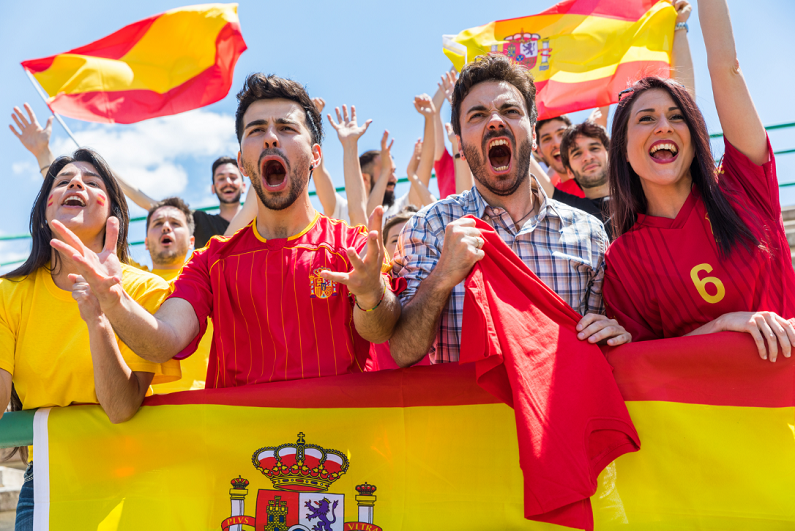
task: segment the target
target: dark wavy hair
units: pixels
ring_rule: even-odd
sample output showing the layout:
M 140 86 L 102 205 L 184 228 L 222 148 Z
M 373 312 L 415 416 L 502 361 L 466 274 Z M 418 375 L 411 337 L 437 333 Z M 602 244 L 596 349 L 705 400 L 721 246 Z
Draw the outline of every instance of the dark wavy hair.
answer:
M 104 182 L 110 203 L 110 215 L 119 218 L 119 233 L 117 247 L 117 256 L 122 263 L 129 263 L 128 250 L 128 241 L 129 215 L 127 201 L 110 167 L 98 153 L 88 148 L 80 148 L 70 156 L 61 156 L 52 163 L 45 177 L 31 211 L 29 227 L 32 240 L 31 253 L 25 262 L 16 269 L 0 277 L 11 280 L 21 279 L 48 265 L 50 271 L 56 271 L 58 267 L 58 253 L 53 253 L 50 245 L 53 235 L 46 218 L 47 199 L 57 175 L 67 165 L 74 162 L 84 162 L 92 164 Z
M 681 112 L 690 132 L 695 155 L 690 167 L 693 183 L 702 198 L 709 216 L 721 258 L 727 257 L 738 243 L 749 249 L 760 244 L 752 230 L 744 223 L 732 206 L 729 200 L 732 191 L 724 188 L 720 185 L 709 140 L 709 134 L 702 114 L 693 99 L 684 87 L 675 81 L 656 77 L 645 77 L 634 83 L 629 93 L 619 101 L 613 122 L 609 152 L 609 179 L 611 194 L 610 202 L 613 230 L 616 238 L 632 229 L 639 213 L 646 213 L 648 205 L 639 177 L 629 163 L 627 154 L 628 126 L 633 103 L 646 91 L 657 89 L 667 91 Z
M 286 99 L 298 103 L 304 110 L 306 124 L 312 137 L 312 141 L 318 145 L 322 144 L 323 132 L 321 115 L 310 98 L 305 87 L 298 82 L 271 74 L 254 73 L 249 75 L 245 80 L 243 89 L 237 94 L 238 106 L 236 113 L 235 125 L 237 138 L 241 143 L 244 130 L 243 118 L 246 111 L 252 103 L 259 100 L 276 99 Z
M 505 81 L 514 86 L 524 98 L 527 113 L 531 126 L 535 126 L 537 117 L 536 96 L 536 89 L 532 74 L 524 66 L 501 54 L 490 54 L 479 56 L 464 66 L 454 87 L 451 108 L 451 120 L 453 129 L 456 135 L 461 135 L 460 117 L 462 101 L 476 84 L 489 81 Z

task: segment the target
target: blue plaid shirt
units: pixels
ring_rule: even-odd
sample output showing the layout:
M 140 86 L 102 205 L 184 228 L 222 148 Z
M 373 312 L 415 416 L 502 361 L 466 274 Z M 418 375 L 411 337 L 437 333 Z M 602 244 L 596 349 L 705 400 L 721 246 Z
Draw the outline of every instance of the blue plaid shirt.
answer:
M 467 215 L 472 215 L 492 225 L 501 238 L 543 282 L 579 313 L 604 313 L 602 290 L 604 275 L 604 256 L 609 240 L 601 222 L 591 215 L 548 198 L 538 184 L 534 182 L 533 190 L 541 204 L 537 215 L 530 217 L 517 232 L 516 227 L 507 211 L 489 206 L 476 187 L 459 195 L 452 195 L 425 208 L 409 220 L 401 232 L 394 260 L 394 273 L 407 279 L 407 288 L 399 296 L 404 305 L 413 298 L 420 284 L 436 266 L 442 253 L 446 224 Z M 430 352 L 433 363 L 458 362 L 465 290 L 462 282 L 453 289 L 447 305 L 443 310 L 437 335 Z

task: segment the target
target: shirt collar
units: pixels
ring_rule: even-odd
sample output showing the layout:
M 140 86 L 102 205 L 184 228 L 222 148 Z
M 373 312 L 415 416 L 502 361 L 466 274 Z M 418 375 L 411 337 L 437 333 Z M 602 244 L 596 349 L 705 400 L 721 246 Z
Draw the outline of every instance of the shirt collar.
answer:
M 561 216 L 544 191 L 537 178 L 534 174 L 530 173 L 532 180 L 532 191 L 535 195 L 536 199 L 540 199 L 540 205 L 537 216 L 531 217 L 528 221 L 533 220 L 533 226 L 542 220 L 551 213 L 559 217 Z M 482 220 L 487 208 L 492 209 L 496 208 L 488 204 L 475 185 L 471 190 L 471 199 L 465 207 L 465 215 L 473 215 Z

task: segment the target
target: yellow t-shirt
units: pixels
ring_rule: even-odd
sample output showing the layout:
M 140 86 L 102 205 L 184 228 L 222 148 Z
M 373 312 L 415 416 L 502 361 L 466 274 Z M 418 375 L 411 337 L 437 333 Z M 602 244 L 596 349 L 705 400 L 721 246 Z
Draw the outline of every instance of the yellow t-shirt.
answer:
M 204 389 L 208 363 L 213 334 L 212 322 L 208 320 L 207 329 L 196 350 L 190 357 L 180 361 L 182 373 L 182 378 L 176 381 L 152 386 L 156 395 L 195 389 Z M 173 286 L 173 282 L 179 275 L 181 269 L 153 269 L 152 272 L 167 281 Z
M 9 372 L 24 409 L 53 406 L 66 406 L 73 403 L 98 403 L 94 383 L 93 367 L 87 326 L 80 317 L 78 305 L 69 291 L 62 290 L 56 286 L 47 268 L 42 268 L 20 281 L 0 279 L 0 368 Z M 170 287 L 159 277 L 124 264 L 122 286 L 129 295 L 153 314 L 170 293 Z M 180 377 L 179 362 L 172 360 L 164 364 L 152 363 L 139 357 L 117 337 L 120 353 L 132 371 L 155 373 L 153 383 L 172 381 Z

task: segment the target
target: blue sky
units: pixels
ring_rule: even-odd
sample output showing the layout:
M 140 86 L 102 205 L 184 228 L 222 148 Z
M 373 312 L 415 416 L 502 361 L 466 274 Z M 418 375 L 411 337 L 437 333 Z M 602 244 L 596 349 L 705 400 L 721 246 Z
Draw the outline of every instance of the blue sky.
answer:
M 437 79 L 451 65 L 442 52 L 441 36 L 500 19 L 531 15 L 552 6 L 553 0 L 532 0 L 520 2 L 432 2 L 412 0 L 397 2 L 278 2 L 241 0 L 239 9 L 242 31 L 249 48 L 238 61 L 230 94 L 220 102 L 191 113 L 129 125 L 98 125 L 64 118 L 83 144 L 98 148 L 116 170 L 132 180 L 153 197 L 179 194 L 195 207 L 218 203 L 209 191 L 211 161 L 223 154 L 235 155 L 237 147 L 233 126 L 234 96 L 247 73 L 258 71 L 294 78 L 307 86 L 310 95 L 324 97 L 329 107 L 355 103 L 360 119 L 373 118 L 373 125 L 360 142 L 360 151 L 377 147 L 384 128 L 392 133 L 399 174 L 403 174 L 413 143 L 422 133 L 422 118 L 411 106 L 414 95 L 435 92 Z M 140 0 L 133 2 L 31 0 L 5 3 L 0 25 L 0 77 L 3 81 L 0 108 L 8 124 L 12 107 L 29 101 L 43 124 L 49 112 L 26 78 L 19 64 L 23 60 L 52 55 L 93 41 L 135 21 L 189 3 L 184 1 Z M 795 20 L 795 3 L 790 0 L 757 0 L 753 2 L 729 0 L 740 62 L 764 124 L 795 122 L 795 60 L 793 54 L 792 24 Z M 34 160 L 5 126 L 0 133 L 0 161 L 7 201 L 0 213 L 0 235 L 26 233 L 30 209 L 41 182 Z M 711 132 L 721 130 L 713 102 L 696 7 L 691 17 L 689 37 L 696 70 L 697 98 Z M 342 150 L 328 122 L 323 148 L 328 167 L 337 186 L 342 185 Z M 26 241 L 0 243 L 0 263 L 26 256 Z M 774 150 L 795 149 L 795 129 L 770 133 Z M 779 182 L 795 181 L 795 154 L 781 156 L 778 161 Z M 56 122 L 52 139 L 58 155 L 75 148 Z M 782 189 L 782 205 L 795 204 L 795 187 Z M 131 228 L 131 239 L 143 240 L 143 226 L 140 222 Z M 133 257 L 145 263 L 148 257 L 141 246 L 133 249 Z M 144 211 L 131 204 L 132 215 L 141 215 Z M 586 110 L 573 117 L 586 117 Z

